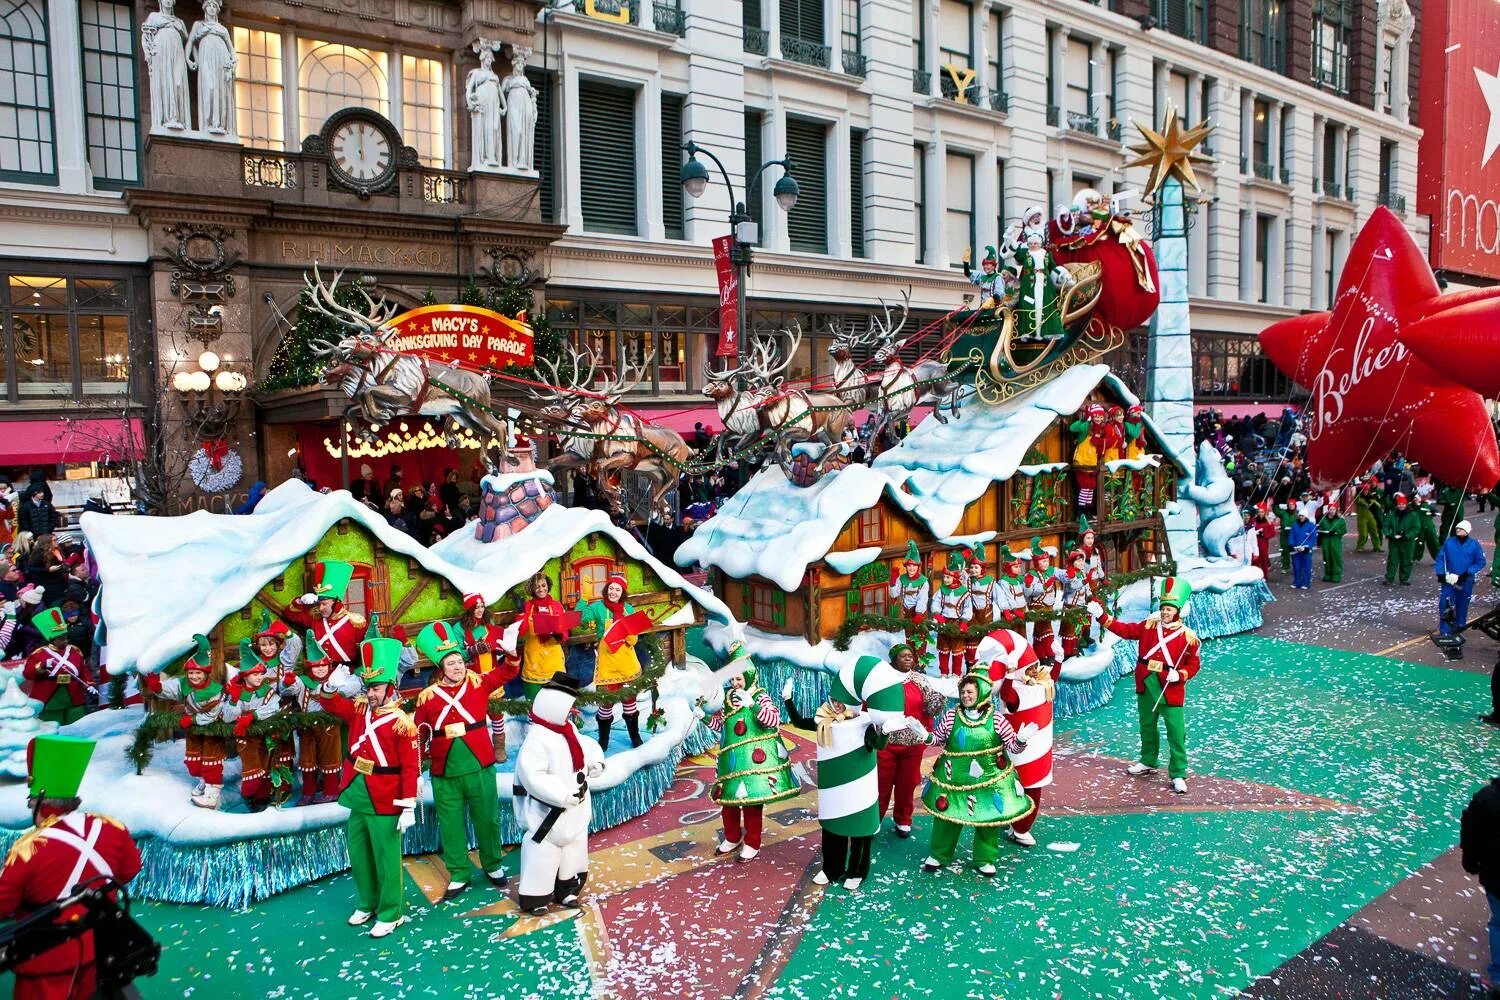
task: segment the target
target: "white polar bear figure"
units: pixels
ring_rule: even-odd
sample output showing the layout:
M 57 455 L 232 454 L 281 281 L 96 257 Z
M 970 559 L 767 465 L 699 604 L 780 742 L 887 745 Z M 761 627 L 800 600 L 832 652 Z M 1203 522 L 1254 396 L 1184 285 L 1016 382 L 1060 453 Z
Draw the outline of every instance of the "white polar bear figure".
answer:
M 540 914 L 552 903 L 575 907 L 587 877 L 588 861 L 587 837 L 591 818 L 591 802 L 588 781 L 604 772 L 604 754 L 596 740 L 579 733 L 568 720 L 578 692 L 577 680 L 559 672 L 537 692 L 532 705 L 531 722 L 521 746 L 515 772 L 513 805 L 522 834 L 518 904 L 525 913 Z
M 1199 532 L 1203 555 L 1209 558 L 1222 558 L 1228 556 L 1227 546 L 1230 539 L 1244 530 L 1242 514 L 1234 499 L 1234 482 L 1225 471 L 1222 454 L 1209 442 L 1205 441 L 1199 446 L 1196 467 L 1195 481 L 1182 487 L 1182 498 L 1194 504 L 1199 510 Z

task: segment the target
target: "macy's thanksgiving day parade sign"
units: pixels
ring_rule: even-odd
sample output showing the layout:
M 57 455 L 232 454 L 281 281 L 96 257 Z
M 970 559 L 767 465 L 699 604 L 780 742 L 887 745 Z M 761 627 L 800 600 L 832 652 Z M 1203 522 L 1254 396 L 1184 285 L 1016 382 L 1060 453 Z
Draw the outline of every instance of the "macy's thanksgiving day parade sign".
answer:
M 512 319 L 490 309 L 471 305 L 439 304 L 419 307 L 392 318 L 387 325 L 391 331 L 384 344 L 385 349 L 398 353 L 418 356 L 471 369 L 500 369 L 511 366 L 528 367 L 534 360 L 534 339 L 532 329 L 521 319 Z

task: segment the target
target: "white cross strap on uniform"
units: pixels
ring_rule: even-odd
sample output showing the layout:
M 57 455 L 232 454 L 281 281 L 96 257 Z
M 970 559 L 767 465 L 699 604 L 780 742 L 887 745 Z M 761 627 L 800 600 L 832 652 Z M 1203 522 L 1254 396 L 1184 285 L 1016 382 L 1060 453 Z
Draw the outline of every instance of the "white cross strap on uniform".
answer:
M 456 712 L 466 724 L 473 725 L 476 721 L 472 714 L 467 711 L 459 701 L 467 692 L 468 684 L 466 680 L 455 695 L 450 696 L 440 685 L 433 688 L 437 696 L 447 703 L 438 716 L 434 729 L 442 731 L 450 712 Z
M 60 672 L 69 674 L 76 679 L 82 679 L 77 669 L 68 658 L 65 652 L 59 653 L 49 647 L 43 647 L 48 656 L 50 672 L 54 675 Z
M 77 858 L 71 872 L 57 896 L 58 900 L 67 898 L 83 878 L 87 868 L 92 865 L 96 875 L 112 878 L 114 874 L 111 867 L 95 848 L 103 827 L 103 821 L 96 818 L 82 817 L 80 821 L 84 837 L 72 830 L 63 828 L 62 824 L 69 824 L 74 817 L 69 816 L 62 819 L 58 823 L 39 832 L 38 836 L 72 847 L 77 853 Z
M 1161 659 L 1167 667 L 1175 669 L 1176 661 L 1168 645 L 1168 640 L 1176 636 L 1179 632 L 1175 630 L 1169 635 L 1158 628 L 1158 638 L 1155 646 L 1144 654 L 1146 660 L 1157 659 L 1157 652 L 1161 653 Z
M 350 748 L 350 756 L 353 757 L 360 748 L 368 742 L 379 766 L 384 767 L 389 766 L 379 740 L 375 738 L 376 731 L 395 721 L 398 713 L 388 713 L 372 721 L 372 713 L 366 712 L 364 716 L 364 729 L 360 736 Z
M 338 640 L 336 634 L 338 623 L 330 619 L 321 620 L 322 635 L 318 638 L 319 644 L 326 650 L 332 652 L 337 660 L 348 662 L 351 658 L 349 654 Z

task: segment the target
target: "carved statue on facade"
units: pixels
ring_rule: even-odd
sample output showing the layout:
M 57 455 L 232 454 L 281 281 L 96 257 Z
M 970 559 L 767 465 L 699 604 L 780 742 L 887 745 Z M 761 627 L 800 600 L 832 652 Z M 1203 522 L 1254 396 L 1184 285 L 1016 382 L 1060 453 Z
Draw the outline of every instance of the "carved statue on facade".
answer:
M 499 78 L 492 68 L 498 43 L 480 36 L 472 45 L 479 58 L 479 66 L 468 73 L 465 89 L 466 105 L 471 114 L 471 154 L 470 169 L 497 168 L 502 167 L 502 118 L 506 109 Z
M 185 130 L 191 128 L 191 115 L 186 50 L 189 37 L 184 22 L 173 14 L 175 0 L 159 0 L 160 11 L 151 13 L 144 21 L 141 33 L 142 47 L 147 65 L 150 85 L 152 130 Z
M 215 136 L 234 136 L 237 130 L 236 115 L 235 82 L 237 59 L 229 29 L 218 20 L 223 0 L 204 0 L 204 18 L 193 25 L 188 41 L 186 60 L 187 68 L 197 71 L 197 84 L 199 127 L 202 132 Z
M 534 141 L 537 118 L 537 92 L 525 74 L 526 62 L 533 50 L 529 47 L 514 47 L 512 53 L 512 72 L 502 83 L 502 105 L 505 109 L 507 156 L 507 165 L 514 169 L 529 171 L 534 170 Z

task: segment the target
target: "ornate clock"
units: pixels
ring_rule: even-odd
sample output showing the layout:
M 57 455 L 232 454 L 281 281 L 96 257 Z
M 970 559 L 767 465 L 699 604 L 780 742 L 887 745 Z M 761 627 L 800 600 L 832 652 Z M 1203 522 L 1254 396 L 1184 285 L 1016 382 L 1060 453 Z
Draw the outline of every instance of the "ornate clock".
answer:
M 320 133 L 304 142 L 304 152 L 319 152 L 327 157 L 329 176 L 334 185 L 351 191 L 363 198 L 389 190 L 395 182 L 399 168 L 416 165 L 417 161 L 415 150 L 402 144 L 400 135 L 390 121 L 375 111 L 360 107 L 349 107 L 336 112 L 326 120 Z

